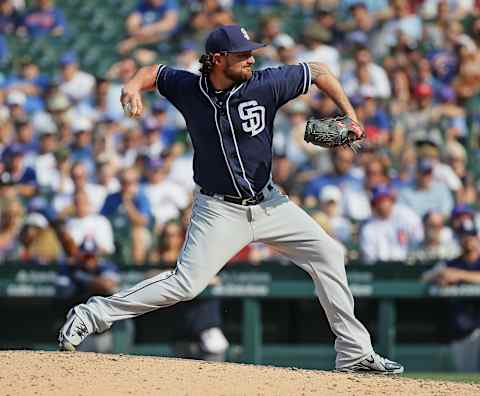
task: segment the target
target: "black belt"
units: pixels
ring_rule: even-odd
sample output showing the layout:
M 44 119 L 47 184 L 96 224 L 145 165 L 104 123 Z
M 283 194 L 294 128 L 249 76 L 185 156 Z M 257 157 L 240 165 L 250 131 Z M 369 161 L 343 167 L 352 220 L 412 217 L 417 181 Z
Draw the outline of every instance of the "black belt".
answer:
M 257 205 L 262 202 L 265 198 L 263 192 L 260 192 L 253 197 L 245 198 L 219 194 L 210 192 L 202 188 L 201 188 L 199 193 L 209 196 L 221 199 L 227 202 L 236 204 L 244 206 L 248 206 Z M 270 182 L 267 186 L 268 191 L 273 190 L 273 186 Z

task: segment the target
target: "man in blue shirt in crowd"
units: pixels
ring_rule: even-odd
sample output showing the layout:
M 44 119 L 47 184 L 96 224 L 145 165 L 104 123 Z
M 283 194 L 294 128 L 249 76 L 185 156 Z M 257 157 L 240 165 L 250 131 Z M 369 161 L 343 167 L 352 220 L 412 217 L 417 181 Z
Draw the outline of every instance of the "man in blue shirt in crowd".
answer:
M 121 187 L 119 192 L 109 194 L 106 198 L 100 213 L 109 219 L 113 227 L 116 250 L 122 252 L 127 248 L 127 242 L 131 241 L 131 256 L 134 262 L 139 264 L 144 262 L 150 241 L 148 229 L 152 224 L 153 220 L 150 204 L 146 196 L 139 186 L 139 177 L 138 172 L 133 168 L 122 170 L 119 179 Z
M 141 0 L 137 7 L 128 17 L 126 23 L 126 27 L 129 37 L 119 44 L 119 49 L 121 53 L 126 53 L 141 45 L 154 44 L 162 41 L 169 37 L 175 32 L 178 21 L 178 5 L 176 0 Z

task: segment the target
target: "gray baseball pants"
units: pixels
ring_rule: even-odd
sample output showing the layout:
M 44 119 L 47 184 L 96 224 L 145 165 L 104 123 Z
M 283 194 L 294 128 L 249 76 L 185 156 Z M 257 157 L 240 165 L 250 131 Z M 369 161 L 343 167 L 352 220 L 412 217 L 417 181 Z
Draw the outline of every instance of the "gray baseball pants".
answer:
M 317 295 L 336 338 L 335 347 L 337 353 L 336 367 L 341 368 L 361 361 L 373 351 L 369 334 L 363 325 L 355 318 L 353 297 L 348 287 L 344 264 L 344 248 L 332 238 L 306 213 L 275 188 L 271 191 L 264 188 L 265 201 L 256 206 L 243 206 L 226 202 L 220 199 L 196 193 L 191 219 L 183 249 L 174 271 L 161 274 L 141 282 L 129 289 L 121 291 L 108 298 L 95 296 L 77 307 L 77 311 L 90 329 L 96 332 L 105 331 L 116 321 L 130 318 L 183 301 L 192 299 L 202 292 L 230 258 L 252 241 L 264 242 L 288 257 L 297 265 L 309 273 L 314 282 Z

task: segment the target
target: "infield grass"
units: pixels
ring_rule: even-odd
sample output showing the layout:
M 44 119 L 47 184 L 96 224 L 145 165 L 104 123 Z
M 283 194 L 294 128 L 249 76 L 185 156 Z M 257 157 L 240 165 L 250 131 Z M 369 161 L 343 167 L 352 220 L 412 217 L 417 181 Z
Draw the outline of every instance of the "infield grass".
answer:
M 458 373 L 428 372 L 414 372 L 410 373 L 406 373 L 402 376 L 417 379 L 425 379 L 439 381 L 449 381 L 469 383 L 480 383 L 480 373 Z

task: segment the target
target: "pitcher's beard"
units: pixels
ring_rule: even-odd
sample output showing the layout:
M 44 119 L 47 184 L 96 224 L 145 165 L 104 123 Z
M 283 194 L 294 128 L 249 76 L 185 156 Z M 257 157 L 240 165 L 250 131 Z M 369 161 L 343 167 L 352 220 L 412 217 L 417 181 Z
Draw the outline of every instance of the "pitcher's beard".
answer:
M 247 81 L 251 78 L 253 74 L 253 70 L 250 68 L 242 68 L 241 72 L 233 72 L 226 70 L 225 73 L 226 77 L 227 77 L 231 80 L 237 83 L 239 83 Z

